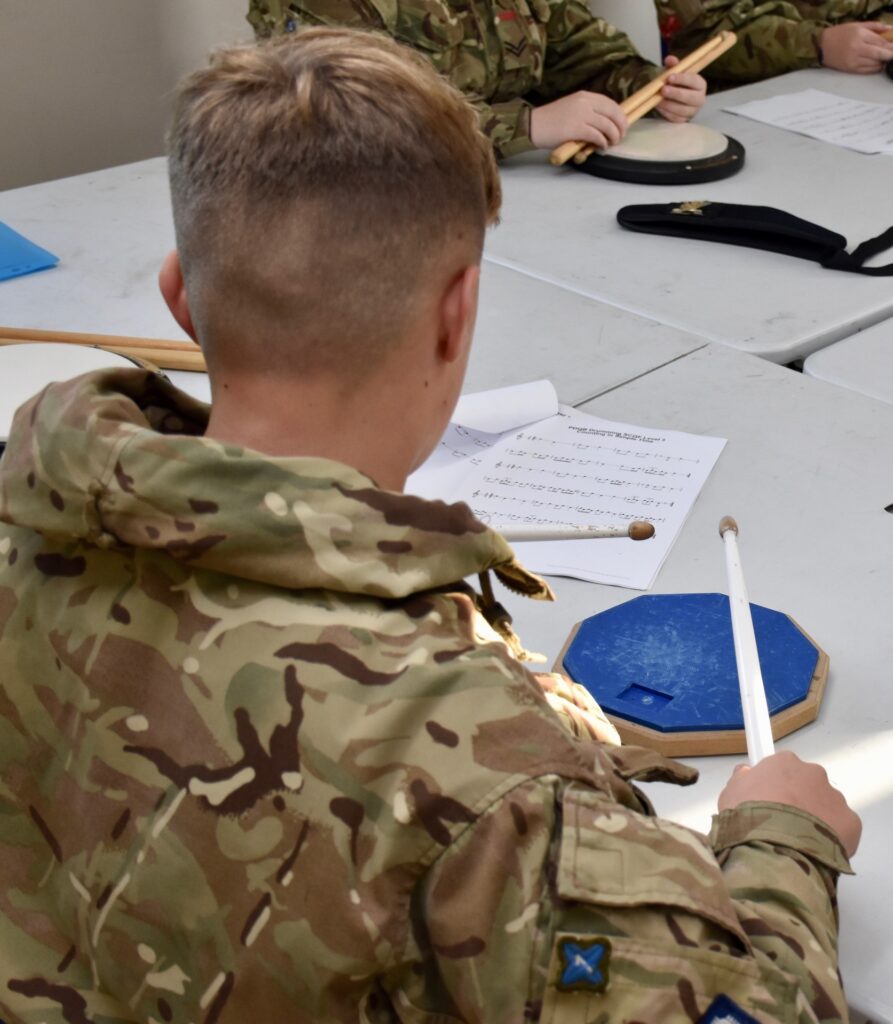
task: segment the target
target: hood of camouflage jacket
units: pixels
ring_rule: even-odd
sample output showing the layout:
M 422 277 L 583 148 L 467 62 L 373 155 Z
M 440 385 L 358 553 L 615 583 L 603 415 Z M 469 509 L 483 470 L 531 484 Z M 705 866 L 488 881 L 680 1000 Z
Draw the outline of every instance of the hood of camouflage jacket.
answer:
M 149 371 L 117 369 L 90 374 L 48 387 L 18 410 L 0 467 L 0 520 L 64 541 L 83 542 L 106 548 L 127 547 L 157 550 L 196 567 L 290 589 L 318 588 L 393 599 L 446 585 L 491 568 L 510 588 L 533 597 L 550 598 L 548 585 L 519 566 L 504 540 L 477 520 L 466 504 L 447 504 L 381 490 L 368 477 L 340 462 L 308 457 L 275 458 L 203 437 L 210 410 Z

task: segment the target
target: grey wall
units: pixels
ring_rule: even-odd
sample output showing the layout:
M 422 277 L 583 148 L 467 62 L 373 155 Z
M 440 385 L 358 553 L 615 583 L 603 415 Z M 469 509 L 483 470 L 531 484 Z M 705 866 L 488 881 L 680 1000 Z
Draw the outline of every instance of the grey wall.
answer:
M 252 38 L 244 17 L 248 0 L 0 0 L 0 189 L 7 189 L 161 155 L 171 92 L 178 79 L 217 45 Z M 629 32 L 644 55 L 656 60 L 659 48 L 653 0 L 593 0 L 593 9 Z
M 250 38 L 250 30 L 244 20 L 245 0 L 0 0 L 0 188 L 11 188 L 161 154 L 171 91 L 179 77 L 217 44 Z

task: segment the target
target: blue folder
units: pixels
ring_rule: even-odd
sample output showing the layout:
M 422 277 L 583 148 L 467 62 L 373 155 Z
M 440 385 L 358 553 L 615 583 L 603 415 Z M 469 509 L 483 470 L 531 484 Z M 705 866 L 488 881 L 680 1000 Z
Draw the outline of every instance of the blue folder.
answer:
M 59 258 L 48 251 L 36 245 L 0 221 L 0 281 L 53 267 L 58 264 Z

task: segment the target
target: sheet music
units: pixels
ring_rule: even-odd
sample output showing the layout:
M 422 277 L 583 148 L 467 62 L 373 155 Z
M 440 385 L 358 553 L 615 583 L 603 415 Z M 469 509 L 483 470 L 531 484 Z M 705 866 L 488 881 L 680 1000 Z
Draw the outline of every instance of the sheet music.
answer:
M 516 524 L 539 524 L 559 527 L 626 523 L 644 519 L 653 522 L 657 531 L 651 540 L 635 542 L 628 539 L 549 541 L 514 545 L 520 560 L 533 571 L 644 590 L 650 587 L 726 442 L 722 439 L 640 427 L 600 419 L 563 406 L 558 415 L 498 439 L 479 453 L 453 493 L 453 500 L 465 500 L 483 521 L 494 527 Z
M 456 423 L 450 423 L 438 446 L 424 464 L 409 477 L 405 488 L 406 492 L 449 502 L 459 500 L 454 496 L 466 477 L 480 464 L 481 458 L 486 451 L 511 431 L 494 434 L 473 430 Z
M 893 155 L 893 105 L 850 100 L 815 88 L 800 91 L 723 108 L 728 112 L 863 153 Z
M 447 501 L 455 501 L 456 489 L 468 473 L 478 464 L 483 453 L 507 434 L 525 425 L 557 414 L 559 406 L 554 386 L 547 379 L 464 395 L 459 399 L 451 421 L 437 447 L 429 458 L 407 481 L 406 492 Z

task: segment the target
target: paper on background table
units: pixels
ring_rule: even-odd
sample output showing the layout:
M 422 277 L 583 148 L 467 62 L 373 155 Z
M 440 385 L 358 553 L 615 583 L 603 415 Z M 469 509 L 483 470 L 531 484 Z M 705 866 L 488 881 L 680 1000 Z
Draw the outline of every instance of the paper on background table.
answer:
M 438 446 L 422 466 L 407 479 L 406 492 L 453 502 L 457 487 L 478 462 L 481 455 L 505 435 L 525 425 L 556 414 L 559 408 L 557 394 L 553 385 L 547 379 L 464 395 L 460 398 L 447 429 Z
M 636 542 L 628 539 L 552 541 L 513 545 L 521 561 L 533 571 L 644 590 L 651 586 L 725 444 L 724 439 L 642 427 L 600 419 L 562 405 L 558 415 L 505 436 L 484 450 L 453 492 L 452 500 L 465 500 L 483 521 L 494 525 L 535 524 L 562 526 L 620 523 L 646 519 L 655 524 L 656 534 L 650 541 Z
M 725 107 L 725 111 L 866 154 L 893 154 L 893 105 L 850 100 L 821 90 L 809 89 Z
M 9 279 L 56 266 L 59 261 L 58 257 L 36 245 L 4 223 L 0 222 L 0 281 Z

